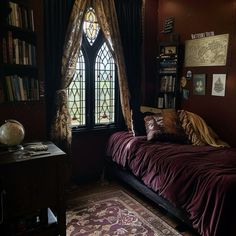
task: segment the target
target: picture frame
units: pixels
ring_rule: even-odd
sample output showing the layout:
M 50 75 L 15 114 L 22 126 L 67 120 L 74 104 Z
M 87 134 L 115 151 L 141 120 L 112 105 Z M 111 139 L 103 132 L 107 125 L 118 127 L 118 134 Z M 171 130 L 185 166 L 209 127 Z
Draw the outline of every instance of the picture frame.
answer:
M 166 55 L 171 54 L 176 54 L 176 46 L 168 46 L 164 47 L 164 54 L 168 54 Z
M 212 81 L 212 94 L 210 95 L 217 96 L 225 96 L 225 92 L 226 80 L 226 74 L 213 74 Z
M 205 95 L 206 87 L 206 74 L 193 74 L 193 94 L 198 95 Z
M 183 98 L 186 100 L 190 99 L 189 98 L 189 90 L 187 89 L 183 89 L 182 92 Z
M 185 41 L 185 56 L 184 60 L 185 64 L 185 67 L 190 67 L 211 66 L 224 66 L 226 65 L 228 48 L 229 34 L 222 34 L 220 35 L 212 36 L 201 38 L 189 40 Z

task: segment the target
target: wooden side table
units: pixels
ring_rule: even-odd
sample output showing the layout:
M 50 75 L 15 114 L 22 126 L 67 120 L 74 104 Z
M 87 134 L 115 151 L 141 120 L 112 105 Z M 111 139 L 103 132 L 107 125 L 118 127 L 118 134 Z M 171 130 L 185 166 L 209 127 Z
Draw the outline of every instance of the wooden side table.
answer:
M 65 182 L 66 154 L 51 142 L 46 142 L 48 149 L 46 154 L 33 156 L 28 155 L 26 151 L 22 151 L 10 152 L 6 151 L 0 152 L 0 191 L 1 195 L 0 216 L 0 235 L 66 235 L 66 221 L 65 190 Z M 53 223 L 52 219 L 56 219 Z

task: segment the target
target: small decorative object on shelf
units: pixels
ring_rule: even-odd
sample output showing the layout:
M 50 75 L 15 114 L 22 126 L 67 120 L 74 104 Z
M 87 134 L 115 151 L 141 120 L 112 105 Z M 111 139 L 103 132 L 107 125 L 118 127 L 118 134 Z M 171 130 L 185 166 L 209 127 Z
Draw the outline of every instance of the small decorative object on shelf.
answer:
M 3 124 L 0 128 L 0 143 L 1 143 L 7 146 L 10 150 L 15 149 L 13 150 L 23 149 L 23 147 L 19 144 L 21 144 L 23 140 L 25 135 L 25 131 L 23 125 L 19 122 L 15 120 L 11 119 L 7 120 L 6 120 L 5 124 Z
M 178 42 L 161 42 L 159 47 L 158 66 L 158 93 L 157 104 L 158 108 L 176 108 L 176 99 L 178 98 L 179 86 L 179 77 L 178 79 L 179 73 L 178 69 L 179 67 L 179 46 Z

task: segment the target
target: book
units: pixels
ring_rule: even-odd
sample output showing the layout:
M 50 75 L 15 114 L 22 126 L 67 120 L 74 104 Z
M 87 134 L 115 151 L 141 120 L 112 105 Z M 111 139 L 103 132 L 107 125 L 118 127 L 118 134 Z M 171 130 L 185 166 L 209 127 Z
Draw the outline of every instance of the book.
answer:
M 12 75 L 14 76 L 10 76 L 11 80 L 11 82 L 13 93 L 14 101 L 20 101 L 20 95 L 19 82 L 17 76 L 18 75 Z
M 20 62 L 20 57 L 19 53 L 20 55 L 19 48 L 19 41 L 16 37 L 14 40 L 13 38 L 14 51 L 13 49 L 14 52 L 13 61 L 15 64 L 19 64 Z
M 5 37 L 2 38 L 2 43 L 3 57 L 3 63 L 7 63 L 8 62 L 7 53 L 7 41 Z
M 11 78 L 10 76 L 5 76 L 6 85 L 7 97 L 9 101 L 14 101 L 13 91 L 12 87 Z
M 9 63 L 13 64 L 13 43 L 12 32 L 10 31 L 8 31 L 8 41 L 7 39 L 8 43 L 7 45 L 8 51 L 8 53 Z
M 164 105 L 164 98 L 162 97 L 158 97 L 158 103 L 157 107 L 161 109 L 165 107 L 163 107 Z
M 30 9 L 30 22 L 31 30 L 34 31 L 35 31 L 34 20 L 34 14 L 32 9 Z
M 19 77 L 18 77 L 19 83 L 20 97 L 20 98 L 21 101 L 25 101 L 26 100 L 23 84 L 23 78 Z
M 162 76 L 161 78 L 160 91 L 162 92 L 166 92 L 167 91 L 168 77 L 169 76 Z

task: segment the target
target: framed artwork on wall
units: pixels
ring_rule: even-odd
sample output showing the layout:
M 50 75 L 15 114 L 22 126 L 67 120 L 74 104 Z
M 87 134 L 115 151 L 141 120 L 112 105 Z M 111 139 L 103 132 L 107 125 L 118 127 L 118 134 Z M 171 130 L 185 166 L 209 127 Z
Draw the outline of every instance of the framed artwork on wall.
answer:
M 228 46 L 229 34 L 222 34 L 220 35 L 219 35 L 207 37 L 185 41 L 185 67 L 189 67 L 210 66 L 225 66 L 226 64 Z
M 183 98 L 186 100 L 190 99 L 189 98 L 189 90 L 188 89 L 184 89 L 182 90 Z
M 212 85 L 212 95 L 215 96 L 225 96 L 225 92 L 226 78 L 226 74 L 213 74 Z
M 193 94 L 198 95 L 205 95 L 206 79 L 206 74 L 193 74 Z
M 166 46 L 164 49 L 164 54 L 176 54 L 176 46 Z

